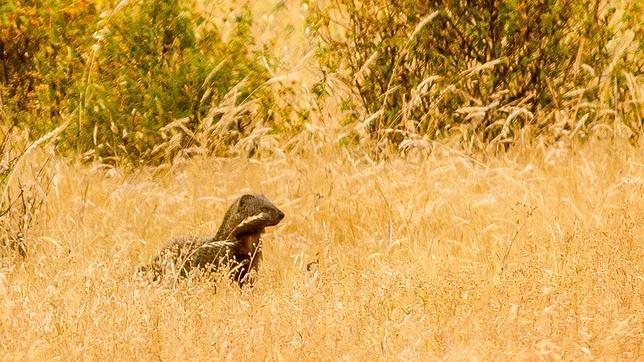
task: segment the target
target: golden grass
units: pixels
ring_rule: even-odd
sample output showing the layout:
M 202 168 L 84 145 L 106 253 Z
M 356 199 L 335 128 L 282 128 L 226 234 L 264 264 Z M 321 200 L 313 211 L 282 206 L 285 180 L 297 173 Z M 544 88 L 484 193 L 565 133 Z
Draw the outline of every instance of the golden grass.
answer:
M 249 1 L 256 17 L 254 33 L 258 48 L 268 47 L 281 62 L 270 69 L 276 105 L 293 111 L 282 117 L 300 121 L 297 111 L 309 111 L 304 133 L 291 139 L 279 133 L 246 138 L 267 158 L 196 158 L 170 166 L 134 170 L 82 164 L 55 155 L 48 165 L 51 187 L 40 221 L 25 237 L 29 252 L 25 260 L 3 249 L 0 253 L 0 360 L 148 360 L 153 359 L 249 360 L 538 359 L 641 359 L 644 354 L 644 144 L 634 146 L 623 140 L 630 135 L 616 118 L 612 127 L 588 127 L 588 144 L 543 147 L 526 132 L 508 153 L 467 155 L 453 145 L 442 145 L 419 138 L 407 143 L 411 154 L 375 160 L 362 153 L 333 146 L 356 127 L 342 127 L 341 85 L 328 75 L 333 95 L 321 101 L 310 93 L 311 85 L 321 79 L 305 29 L 306 6 L 299 0 Z M 245 191 L 264 193 L 286 213 L 286 218 L 264 236 L 264 259 L 255 288 L 242 290 L 224 281 L 212 284 L 189 280 L 173 286 L 148 285 L 133 280 L 136 265 L 148 261 L 169 238 L 186 234 L 213 234 L 230 202 Z M 39 148 L 22 161 L 11 180 L 28 186 L 48 155 Z M 577 129 L 586 122 L 575 105 L 552 112 L 553 128 Z M 226 36 L 225 9 L 237 10 L 240 2 L 224 1 L 225 5 L 196 0 Z M 641 80 L 633 86 L 632 104 L 641 105 Z M 601 132 L 613 132 L 613 141 L 599 141 Z M 561 132 L 560 137 L 570 143 L 573 137 Z M 416 150 L 417 145 L 432 149 L 431 153 Z
M 0 354 L 5 360 L 82 359 L 146 360 L 151 359 L 352 360 L 449 358 L 564 358 L 639 359 L 643 354 L 644 146 L 594 141 L 585 146 L 553 148 L 528 147 L 494 157 L 475 159 L 436 143 L 434 153 L 377 160 L 333 148 L 257 161 L 242 159 L 195 159 L 173 167 L 134 171 L 82 165 L 63 159 L 53 159 L 52 185 L 43 222 L 26 240 L 31 252 L 26 259 L 6 255 L 0 263 Z M 286 212 L 286 219 L 264 236 L 265 256 L 255 288 L 241 290 L 224 281 L 214 285 L 193 281 L 178 283 L 175 288 L 137 283 L 131 276 L 137 264 L 148 260 L 169 237 L 192 233 L 212 234 L 232 198 L 247 191 L 264 193 Z

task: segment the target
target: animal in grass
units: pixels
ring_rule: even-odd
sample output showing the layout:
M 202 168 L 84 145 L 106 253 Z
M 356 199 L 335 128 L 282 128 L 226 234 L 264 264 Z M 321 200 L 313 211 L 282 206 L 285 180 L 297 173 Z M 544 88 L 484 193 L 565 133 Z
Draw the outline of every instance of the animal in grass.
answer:
M 139 268 L 139 273 L 151 274 L 154 280 L 159 280 L 163 275 L 171 273 L 184 277 L 192 270 L 197 268 L 207 272 L 215 272 L 224 267 L 228 268 L 230 277 L 241 286 L 249 282 L 252 272 L 256 271 L 262 255 L 262 243 L 260 237 L 266 227 L 277 225 L 284 217 L 284 213 L 263 195 L 245 194 L 237 199 L 228 209 L 217 232 L 214 237 L 185 237 L 172 240 L 163 248 L 150 264 Z

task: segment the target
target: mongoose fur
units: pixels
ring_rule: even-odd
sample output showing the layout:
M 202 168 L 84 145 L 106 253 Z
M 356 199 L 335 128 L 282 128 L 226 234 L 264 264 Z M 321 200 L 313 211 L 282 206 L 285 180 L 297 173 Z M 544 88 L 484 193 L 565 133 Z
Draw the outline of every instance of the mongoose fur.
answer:
M 155 280 L 160 279 L 165 273 L 172 272 L 184 277 L 193 269 L 198 268 L 213 273 L 223 266 L 229 267 L 231 278 L 241 286 L 248 282 L 250 272 L 256 270 L 262 255 L 260 235 L 264 232 L 265 227 L 277 225 L 284 218 L 284 213 L 263 195 L 246 194 L 240 197 L 229 207 L 215 236 L 211 237 L 186 237 L 173 240 L 168 243 L 153 260 L 151 264 L 138 269 L 144 273 L 151 272 Z

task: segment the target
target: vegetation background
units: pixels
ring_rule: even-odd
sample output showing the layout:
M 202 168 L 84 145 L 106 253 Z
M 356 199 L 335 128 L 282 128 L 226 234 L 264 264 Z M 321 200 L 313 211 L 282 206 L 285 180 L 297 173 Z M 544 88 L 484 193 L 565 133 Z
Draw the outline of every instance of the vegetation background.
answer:
M 198 0 L 8 0 L 0 4 L 0 295 L 0 354 L 5 359 L 240 359 L 390 359 L 465 358 L 641 359 L 644 351 L 644 266 L 643 20 L 641 2 L 624 0 L 442 1 L 328 0 L 212 1 Z M 138 264 L 148 261 L 170 236 L 214 233 L 228 203 L 241 193 L 265 193 L 288 217 L 264 236 L 265 258 L 255 288 L 239 289 L 223 279 L 211 284 L 196 279 L 163 286 L 138 283 L 131 275 Z

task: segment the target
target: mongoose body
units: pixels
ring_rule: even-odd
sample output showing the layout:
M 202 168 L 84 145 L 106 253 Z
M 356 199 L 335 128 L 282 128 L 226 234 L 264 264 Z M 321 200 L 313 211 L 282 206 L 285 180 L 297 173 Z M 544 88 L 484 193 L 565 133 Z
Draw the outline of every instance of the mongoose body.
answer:
M 272 202 L 262 195 L 247 194 L 240 197 L 229 207 L 223 219 L 218 231 L 214 237 L 186 237 L 173 240 L 166 245 L 154 259 L 150 265 L 142 267 L 139 271 L 146 272 L 152 272 L 155 280 L 170 272 L 184 277 L 192 270 L 196 268 L 213 273 L 223 267 L 229 268 L 231 278 L 242 286 L 248 281 L 250 272 L 256 270 L 262 254 L 260 237 L 266 227 L 276 225 L 283 219 L 284 215 Z

